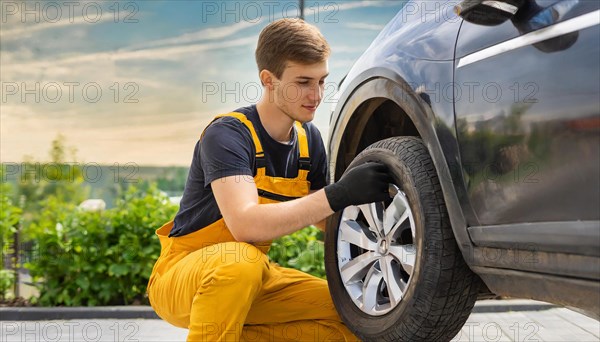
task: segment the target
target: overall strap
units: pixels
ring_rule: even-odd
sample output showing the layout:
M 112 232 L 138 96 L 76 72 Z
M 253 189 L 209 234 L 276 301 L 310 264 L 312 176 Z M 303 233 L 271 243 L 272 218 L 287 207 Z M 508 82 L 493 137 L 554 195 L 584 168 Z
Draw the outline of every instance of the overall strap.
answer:
M 217 115 L 211 123 L 222 117 L 234 117 L 244 124 L 250 131 L 256 152 L 255 159 L 256 157 L 257 176 L 266 176 L 266 162 L 264 152 L 261 144 L 253 124 L 244 114 L 236 112 L 229 112 L 231 113 Z M 295 124 L 298 140 L 300 156 L 299 157 L 299 174 L 304 179 L 306 179 L 311 166 L 311 162 L 309 153 L 308 140 L 306 132 L 301 123 L 296 120 Z
M 298 139 L 300 155 L 299 158 L 299 171 L 300 173 L 303 169 L 307 174 L 310 169 L 311 163 L 309 152 L 308 141 L 307 135 L 305 130 L 300 122 L 296 121 L 295 123 Z
M 229 112 L 231 113 L 217 115 L 211 123 L 218 119 L 222 117 L 233 117 L 237 119 L 241 122 L 247 127 L 251 134 L 252 139 L 254 144 L 256 153 L 255 154 L 257 173 L 264 176 L 266 173 L 266 162 L 264 152 L 260 141 L 252 123 L 244 114 L 236 112 Z

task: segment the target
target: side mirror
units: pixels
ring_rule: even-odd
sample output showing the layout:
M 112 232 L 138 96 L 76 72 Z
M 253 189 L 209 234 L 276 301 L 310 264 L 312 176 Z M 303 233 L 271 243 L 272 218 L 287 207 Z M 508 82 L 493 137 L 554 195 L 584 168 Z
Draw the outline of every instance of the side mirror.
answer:
M 515 15 L 520 8 L 528 0 L 463 0 L 462 2 L 455 6 L 454 10 L 456 14 L 460 16 L 469 22 L 480 25 L 493 26 L 501 24 Z
M 580 0 L 564 0 L 545 8 L 538 5 L 533 1 L 528 1 L 512 19 L 514 25 L 521 35 L 529 33 L 555 24 L 562 20 L 571 10 L 579 4 Z M 532 45 L 542 52 L 550 53 L 565 50 L 572 46 L 578 40 L 579 32 L 576 31 L 538 42 Z
M 567 13 L 579 4 L 581 0 L 563 0 L 545 8 L 538 5 L 535 0 L 504 0 L 500 1 L 478 0 L 464 0 L 455 7 L 455 12 L 466 21 L 476 24 L 490 26 L 498 25 L 510 19 L 521 35 L 527 34 L 555 24 L 563 19 Z M 549 39 L 534 43 L 533 46 L 543 52 L 550 53 L 565 50 L 572 46 L 578 39 L 579 34 L 576 30 L 575 32 L 568 33 Z

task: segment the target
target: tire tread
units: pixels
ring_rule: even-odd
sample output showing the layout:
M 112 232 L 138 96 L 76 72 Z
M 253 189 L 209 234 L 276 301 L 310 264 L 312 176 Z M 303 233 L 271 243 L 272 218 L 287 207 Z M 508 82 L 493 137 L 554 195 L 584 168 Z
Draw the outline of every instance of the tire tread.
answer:
M 468 267 L 455 240 L 435 166 L 422 140 L 416 137 L 395 137 L 380 141 L 368 147 L 364 152 L 374 149 L 382 149 L 394 152 L 409 169 L 420 197 L 427 237 L 425 246 L 428 250 L 427 258 L 439 258 L 438 265 L 426 262 L 428 269 L 423 272 L 428 273 L 422 290 L 415 295 L 417 305 L 412 305 L 409 318 L 375 335 L 362 336 L 365 340 L 390 341 L 410 341 L 423 340 L 448 341 L 457 334 L 468 318 L 475 303 L 479 286 L 479 279 Z M 431 253 L 441 255 L 432 257 Z

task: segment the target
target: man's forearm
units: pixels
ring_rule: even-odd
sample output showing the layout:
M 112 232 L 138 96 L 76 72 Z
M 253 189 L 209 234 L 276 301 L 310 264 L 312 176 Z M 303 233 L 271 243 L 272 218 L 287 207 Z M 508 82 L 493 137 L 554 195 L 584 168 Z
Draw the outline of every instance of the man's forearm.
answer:
M 323 189 L 309 195 L 292 201 L 269 204 L 258 204 L 248 208 L 245 211 L 241 216 L 245 218 L 244 222 L 237 223 L 245 226 L 235 230 L 245 232 L 238 238 L 246 242 L 255 242 L 271 240 L 294 232 L 309 225 L 322 221 L 333 213 Z
M 390 175 L 385 165 L 377 163 L 366 163 L 352 169 L 343 175 L 339 181 L 307 196 L 287 202 L 268 204 L 259 204 L 259 199 L 254 182 L 238 182 L 235 176 L 224 177 L 218 181 L 211 182 L 216 201 L 229 229 L 236 240 L 248 242 L 258 242 L 270 240 L 289 234 L 299 229 L 323 220 L 335 211 L 341 210 L 347 206 L 382 201 L 389 199 L 389 184 L 394 181 Z

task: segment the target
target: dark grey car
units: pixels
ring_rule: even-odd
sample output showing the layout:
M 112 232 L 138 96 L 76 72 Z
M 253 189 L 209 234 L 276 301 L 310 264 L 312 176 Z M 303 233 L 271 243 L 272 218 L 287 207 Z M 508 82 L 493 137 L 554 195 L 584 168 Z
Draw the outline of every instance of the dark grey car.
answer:
M 338 180 L 345 171 L 369 160 L 387 164 L 395 177 L 389 201 L 344 209 L 329 219 L 326 240 L 326 268 L 331 294 L 342 318 L 357 335 L 366 340 L 448 340 L 454 337 L 466 321 L 477 299 L 501 296 L 536 299 L 576 308 L 597 319 L 600 315 L 600 4 L 597 0 L 552 0 L 488 1 L 408 2 L 353 66 L 340 88 L 338 102 L 332 114 L 329 147 L 331 181 Z M 484 11 L 472 16 L 456 11 L 455 6 L 477 2 L 499 9 L 516 9 L 500 21 L 484 22 L 488 13 Z

